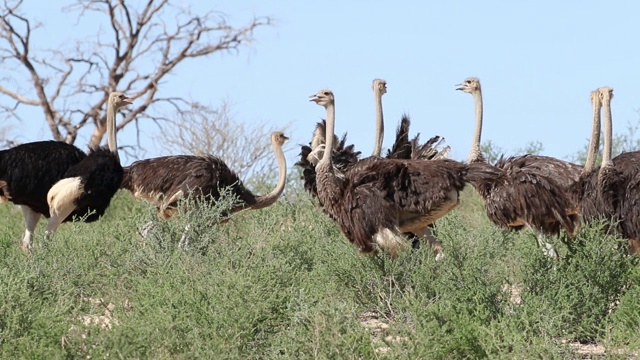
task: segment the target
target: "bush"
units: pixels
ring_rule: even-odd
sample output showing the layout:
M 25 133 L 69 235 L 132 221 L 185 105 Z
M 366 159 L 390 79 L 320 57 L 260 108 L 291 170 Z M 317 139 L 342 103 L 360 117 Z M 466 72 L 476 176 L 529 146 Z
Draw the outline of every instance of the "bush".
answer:
M 104 219 L 92 224 L 72 223 L 61 226 L 51 241 L 42 245 L 43 224 L 38 228 L 36 249 L 25 255 L 18 248 L 22 227 L 21 213 L 8 206 L 0 207 L 6 226 L 0 230 L 0 358 L 118 357 L 123 358 L 420 358 L 439 359 L 462 358 L 575 358 L 579 342 L 603 344 L 611 356 L 624 356 L 640 348 L 637 338 L 640 309 L 640 271 L 635 259 L 626 257 L 622 240 L 602 233 L 602 224 L 582 227 L 571 253 L 561 242 L 551 238 L 562 257 L 558 261 L 543 255 L 532 233 L 502 231 L 488 223 L 477 195 L 464 191 L 461 206 L 438 222 L 434 233 L 444 243 L 445 259 L 437 262 L 428 247 L 404 253 L 397 259 L 359 255 L 329 218 L 305 194 L 290 192 L 267 210 L 239 212 L 223 225 L 216 222 L 234 200 L 228 196 L 216 204 L 190 208 L 169 221 L 156 220 L 155 209 L 122 193 L 115 198 Z M 155 224 L 144 239 L 137 232 L 152 219 Z M 188 243 L 178 246 L 188 224 Z

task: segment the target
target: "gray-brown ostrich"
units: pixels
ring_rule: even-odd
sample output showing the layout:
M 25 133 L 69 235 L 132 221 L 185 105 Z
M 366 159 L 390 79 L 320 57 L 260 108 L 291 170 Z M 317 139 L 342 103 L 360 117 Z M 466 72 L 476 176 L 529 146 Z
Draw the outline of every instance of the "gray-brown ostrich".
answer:
M 438 150 L 438 147 L 445 139 L 437 135 L 431 138 L 425 144 L 420 144 L 419 134 L 410 140 L 409 136 L 410 120 L 408 114 L 403 114 L 400 122 L 396 131 L 396 138 L 391 148 L 387 151 L 386 158 L 391 159 L 408 159 L 423 160 L 442 159 L 446 158 L 448 151 L 448 147 Z M 372 86 L 374 96 L 376 125 L 374 147 L 371 157 L 381 157 L 381 153 L 384 134 L 384 114 L 382 104 L 382 96 L 387 93 L 387 84 L 386 80 L 380 79 L 374 79 Z
M 532 173 L 536 173 L 551 179 L 560 186 L 568 194 L 571 190 L 573 186 L 578 180 L 582 170 L 582 166 L 569 162 L 548 156 L 528 154 L 499 159 L 494 165 L 505 170 L 521 168 L 525 168 Z M 457 85 L 459 90 L 473 95 L 476 103 L 476 118 L 479 112 L 482 117 L 482 93 L 479 79 L 474 77 L 466 78 L 463 83 Z M 571 204 L 567 210 L 568 214 L 574 217 L 577 222 L 577 204 Z
M 72 220 L 76 217 L 85 222 L 91 222 L 100 218 L 104 213 L 122 180 L 122 171 L 117 152 L 115 121 L 115 115 L 118 109 L 131 103 L 130 99 L 120 92 L 112 92 L 107 99 L 107 112 L 106 116 L 108 148 L 102 147 L 91 149 L 88 155 L 73 145 L 54 141 L 42 141 L 23 144 L 7 150 L 0 151 L 0 186 L 3 198 L 21 206 L 25 219 L 26 230 L 21 247 L 26 250 L 30 248 L 35 228 L 42 215 L 48 218 L 47 235 L 51 234 L 63 222 Z
M 325 209 L 338 223 L 342 231 L 349 240 L 364 253 L 376 252 L 376 245 L 394 258 L 407 244 L 403 233 L 417 231 L 424 228 L 457 206 L 459 202 L 459 193 L 465 185 L 464 179 L 467 169 L 467 165 L 451 160 L 418 161 L 391 159 L 380 159 L 349 168 L 342 177 L 336 173 L 330 151 L 325 151 L 316 168 L 318 196 Z M 322 90 L 309 99 L 326 108 L 326 149 L 333 149 L 335 121 L 335 103 L 334 94 L 329 90 Z
M 392 146 L 387 152 L 386 159 L 424 160 L 441 159 L 446 158 L 446 151 L 439 151 L 435 149 L 444 139 L 439 136 L 435 136 L 430 139 L 424 144 L 420 144 L 419 139 L 419 134 L 410 141 L 409 136 L 410 120 L 408 115 L 403 114 L 400 123 L 397 128 L 395 141 Z M 382 96 L 387 93 L 387 81 L 382 79 L 374 79 L 372 84 L 373 94 L 374 96 L 376 125 L 374 147 L 371 158 L 363 159 L 365 162 L 377 159 L 381 157 L 381 153 L 384 134 L 384 114 L 382 104 Z M 414 248 L 419 247 L 419 239 L 422 238 L 426 239 L 436 254 L 439 260 L 443 255 L 441 242 L 432 235 L 431 228 L 434 224 L 430 224 L 429 226 L 412 233 L 405 234 L 413 239 L 412 244 Z
M 578 204 L 578 208 L 583 221 L 587 223 L 595 220 L 611 218 L 615 213 L 614 197 L 607 195 L 603 197 L 599 180 L 612 170 L 613 165 L 609 148 L 611 146 L 610 139 L 607 138 L 607 133 L 612 129 L 605 126 L 604 147 L 603 161 L 601 167 L 597 169 L 595 168 L 599 145 L 601 118 L 602 98 L 600 89 L 591 92 L 591 100 L 593 108 L 593 128 L 587 152 L 587 157 L 579 179 L 574 185 L 574 189 L 571 194 L 574 202 Z
M 457 89 L 472 94 L 475 102 L 475 111 L 476 125 L 468 160 L 470 169 L 470 174 L 467 179 L 484 199 L 486 212 L 490 220 L 498 226 L 510 229 L 517 230 L 527 227 L 533 228 L 538 234 L 538 243 L 548 255 L 557 256 L 554 249 L 543 241 L 542 235 L 558 235 L 562 227 L 572 236 L 578 224 L 577 216 L 573 216 L 567 213 L 571 203 L 569 199 L 568 192 L 551 178 L 531 169 L 527 166 L 521 166 L 523 162 L 514 163 L 510 166 L 499 167 L 486 163 L 480 148 L 483 119 L 483 107 L 481 87 L 479 79 L 471 77 L 459 84 Z M 477 169 L 484 169 L 484 173 L 471 171 Z
M 600 87 L 598 91 L 604 114 L 604 141 L 602 163 L 599 169 L 584 172 L 579 195 L 583 218 L 586 222 L 602 218 L 611 219 L 617 222 L 616 228 L 623 238 L 627 239 L 630 253 L 636 255 L 640 253 L 640 175 L 640 151 L 624 152 L 612 159 L 612 124 L 611 101 L 613 97 L 613 89 L 609 87 Z
M 382 106 L 382 97 L 387 91 L 387 82 L 382 79 L 374 79 L 372 85 L 375 107 L 375 137 L 373 151 L 371 156 L 363 159 L 359 159 L 360 152 L 354 152 L 353 145 L 345 146 L 346 133 L 340 141 L 334 136 L 333 162 L 336 174 L 340 175 L 353 166 L 366 166 L 367 162 L 376 160 L 381 158 L 382 143 L 384 136 L 384 118 Z M 437 136 L 432 137 L 425 144 L 420 143 L 419 134 L 410 140 L 409 135 L 410 120 L 408 115 L 403 115 L 396 132 L 396 138 L 391 148 L 387 151 L 386 158 L 391 159 L 423 160 L 444 159 L 448 151 L 448 147 L 441 150 L 437 150 L 444 138 Z M 301 159 L 295 164 L 303 168 L 304 186 L 313 196 L 317 195 L 315 167 L 325 149 L 326 135 L 325 121 L 316 126 L 310 146 L 302 146 Z M 406 235 L 413 238 L 413 247 L 419 247 L 419 237 L 426 238 L 439 259 L 442 257 L 441 244 L 431 233 L 432 224 L 427 228 Z
M 229 187 L 233 195 L 237 196 L 238 202 L 228 213 L 233 213 L 246 209 L 261 209 L 269 206 L 276 202 L 285 189 L 287 171 L 285 158 L 282 147 L 288 138 L 281 132 L 273 132 L 271 136 L 271 143 L 275 153 L 279 171 L 278 181 L 274 189 L 266 195 L 256 195 L 244 186 L 238 175 L 227 166 L 220 158 L 210 155 L 205 156 L 185 155 L 166 156 L 137 161 L 124 168 L 125 172 L 121 187 L 131 192 L 135 198 L 147 200 L 156 206 L 158 211 L 158 218 L 169 219 L 177 210 L 178 200 L 192 196 L 204 196 L 213 201 L 219 200 L 221 196 L 220 189 Z

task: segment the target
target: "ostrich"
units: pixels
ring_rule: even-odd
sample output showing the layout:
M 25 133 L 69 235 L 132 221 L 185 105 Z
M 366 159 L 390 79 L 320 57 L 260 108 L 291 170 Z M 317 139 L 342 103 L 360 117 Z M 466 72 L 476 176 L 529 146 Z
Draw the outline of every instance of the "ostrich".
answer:
M 484 199 L 487 216 L 495 224 L 501 227 L 518 230 L 526 226 L 533 228 L 538 234 L 538 244 L 546 249 L 547 253 L 555 257 L 555 252 L 550 244 L 545 244 L 542 239 L 542 235 L 558 235 L 563 227 L 569 234 L 573 234 L 577 225 L 577 217 L 567 214 L 570 202 L 567 192 L 557 183 L 552 178 L 539 173 L 526 166 L 505 166 L 501 167 L 490 165 L 485 160 L 480 149 L 483 115 L 482 93 L 479 79 L 472 77 L 459 84 L 457 89 L 473 95 L 475 106 L 476 125 L 468 160 L 470 171 L 467 179 Z M 484 172 L 472 171 L 483 168 Z
M 326 122 L 325 120 L 318 122 L 314 131 L 312 141 L 307 145 L 301 145 L 300 160 L 294 164 L 302 169 L 302 176 L 304 189 L 313 197 L 317 199 L 317 193 L 316 174 L 315 167 L 320 158 L 321 154 L 324 150 L 326 127 Z M 337 173 L 344 173 L 350 167 L 359 161 L 360 152 L 354 150 L 354 144 L 346 145 L 346 133 L 339 139 L 334 135 L 333 163 Z M 315 149 L 323 149 L 321 152 Z
M 318 197 L 325 209 L 338 223 L 346 237 L 363 253 L 376 252 L 376 245 L 394 258 L 406 245 L 406 239 L 403 233 L 417 231 L 426 227 L 458 205 L 460 191 L 464 188 L 467 166 L 452 160 L 417 161 L 393 159 L 380 159 L 349 168 L 342 176 L 335 171 L 331 152 L 326 150 L 316 166 L 316 174 Z M 326 109 L 326 149 L 333 149 L 335 121 L 335 102 L 333 93 L 329 90 L 322 90 L 309 98 Z
M 443 139 L 439 136 L 435 136 L 430 139 L 423 145 L 419 145 L 419 133 L 414 139 L 409 140 L 409 135 L 410 120 L 408 115 L 403 114 L 399 125 L 396 132 L 396 138 L 393 145 L 388 151 L 386 157 L 388 159 L 425 160 L 430 160 L 436 158 L 446 158 L 446 152 L 437 152 L 436 147 Z M 376 128 L 374 145 L 372 156 L 363 161 L 379 159 L 381 156 L 382 144 L 384 136 L 384 120 L 382 102 L 382 96 L 387 93 L 387 84 L 386 80 L 380 79 L 374 79 L 372 84 L 375 106 Z M 439 260 L 443 255 L 441 242 L 434 237 L 431 232 L 432 223 L 429 226 L 412 233 L 408 233 L 407 236 L 413 238 L 412 245 L 415 248 L 419 247 L 419 238 L 426 238 Z
M 582 218 L 583 222 L 589 222 L 603 218 L 610 218 L 614 215 L 615 209 L 613 193 L 605 196 L 601 190 L 599 180 L 605 178 L 609 173 L 613 171 L 613 165 L 610 152 L 611 140 L 607 136 L 611 129 L 605 125 L 604 147 L 603 160 L 599 169 L 595 169 L 596 159 L 599 146 L 601 119 L 602 98 L 601 89 L 591 91 L 591 100 L 593 107 L 593 128 L 587 152 L 587 157 L 578 181 L 574 184 L 574 188 L 571 194 L 573 196 L 572 201 L 578 204 L 578 208 Z
M 561 187 L 567 195 L 570 192 L 573 186 L 578 180 L 582 170 L 582 166 L 551 157 L 539 155 L 526 154 L 506 158 L 502 158 L 497 161 L 495 166 L 505 170 L 525 168 L 529 172 L 538 174 L 551 179 Z M 482 93 L 479 79 L 474 77 L 466 78 L 463 83 L 457 85 L 459 90 L 473 95 L 476 103 L 476 117 L 482 116 Z M 573 203 L 569 207 L 566 212 L 577 220 L 577 204 Z M 480 137 L 479 132 L 475 136 Z
M 26 230 L 22 243 L 23 250 L 29 250 L 34 231 L 41 216 L 49 218 L 46 235 L 50 235 L 62 222 L 73 220 L 74 216 L 80 216 L 85 223 L 95 221 L 103 214 L 117 188 L 122 178 L 122 170 L 118 161 L 115 131 L 115 113 L 119 108 L 131 103 L 130 99 L 120 92 L 113 92 L 108 96 L 107 111 L 107 129 L 109 149 L 101 148 L 91 149 L 88 155 L 76 147 L 67 143 L 54 141 L 42 141 L 23 144 L 7 150 L 0 151 L 0 179 L 2 198 L 21 206 L 25 219 Z
M 136 199 L 146 199 L 156 206 L 159 218 L 170 219 L 177 210 L 178 200 L 191 196 L 208 196 L 213 202 L 221 198 L 220 188 L 230 187 L 232 192 L 237 198 L 239 202 L 228 213 L 233 213 L 246 209 L 261 209 L 269 206 L 276 202 L 284 190 L 286 181 L 286 162 L 282 148 L 283 144 L 288 138 L 281 132 L 272 132 L 271 141 L 277 160 L 279 171 L 279 175 L 276 187 L 269 193 L 265 195 L 256 195 L 244 186 L 238 175 L 229 168 L 220 158 L 210 155 L 205 156 L 185 155 L 166 156 L 136 161 L 124 169 L 125 175 L 120 187 L 131 192 Z
M 410 120 L 408 115 L 403 114 L 399 125 L 396 132 L 396 138 L 394 143 L 387 153 L 386 158 L 391 159 L 403 159 L 426 160 L 446 158 L 447 150 L 446 148 L 439 152 L 436 148 L 445 139 L 435 135 L 424 144 L 419 144 L 419 134 L 411 140 L 409 140 L 409 135 Z M 372 154 L 372 158 L 381 158 L 382 143 L 384 136 L 384 120 L 382 104 L 382 95 L 387 94 L 387 84 L 386 80 L 380 79 L 374 79 L 372 86 L 375 104 L 376 126 L 374 145 Z
M 613 89 L 609 87 L 600 87 L 598 91 L 604 114 L 604 141 L 602 163 L 599 169 L 594 170 L 595 155 L 585 166 L 581 183 L 578 187 L 580 202 L 583 218 L 586 222 L 600 218 L 612 219 L 617 222 L 616 228 L 623 238 L 627 239 L 630 253 L 636 255 L 640 253 L 640 227 L 638 223 L 640 219 L 640 211 L 637 206 L 640 202 L 640 181 L 638 174 L 640 167 L 640 151 L 624 152 L 612 159 L 612 125 L 611 102 L 613 95 Z
M 346 133 L 340 141 L 334 136 L 333 164 L 337 175 L 341 176 L 347 169 L 354 166 L 359 167 L 381 158 L 382 143 L 384 136 L 384 120 L 382 106 L 382 97 L 387 91 L 387 82 L 382 79 L 374 79 L 372 84 L 375 106 L 376 130 L 372 156 L 362 159 L 357 158 L 360 152 L 353 152 L 353 145 L 345 146 L 346 138 Z M 447 149 L 436 150 L 444 139 L 439 136 L 434 136 L 425 143 L 420 145 L 419 134 L 409 141 L 409 135 L 410 120 L 408 115 L 403 115 L 396 132 L 396 138 L 394 143 L 387 153 L 386 159 L 426 160 L 446 158 Z M 317 124 L 310 146 L 302 146 L 301 159 L 295 164 L 303 168 L 304 188 L 315 197 L 317 196 L 316 178 L 315 167 L 325 149 L 326 138 L 325 134 L 326 130 L 325 121 Z M 440 259 L 441 257 L 441 243 L 431 234 L 430 225 L 426 228 L 406 235 L 415 239 L 412 243 L 415 248 L 419 246 L 418 237 L 425 237 Z

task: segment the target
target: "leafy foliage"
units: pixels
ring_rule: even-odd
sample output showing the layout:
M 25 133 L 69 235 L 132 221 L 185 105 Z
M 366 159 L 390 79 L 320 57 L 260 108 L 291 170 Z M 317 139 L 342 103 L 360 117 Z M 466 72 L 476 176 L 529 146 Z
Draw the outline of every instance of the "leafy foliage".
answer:
M 440 359 L 461 358 L 580 358 L 575 349 L 579 342 L 598 342 L 613 356 L 631 356 L 640 349 L 637 336 L 640 310 L 640 275 L 637 259 L 626 257 L 622 240 L 602 233 L 600 224 L 584 227 L 573 243 L 573 254 L 559 241 L 551 238 L 562 257 L 557 261 L 542 255 L 532 233 L 499 231 L 485 219 L 480 198 L 470 189 L 464 191 L 460 207 L 437 223 L 435 233 L 445 246 L 445 259 L 437 262 L 428 247 L 404 253 L 397 259 L 358 255 L 336 227 L 305 194 L 292 191 L 268 209 L 238 213 L 222 226 L 215 223 L 234 200 L 229 196 L 216 205 L 192 207 L 169 221 L 157 221 L 154 208 L 120 193 L 103 219 L 93 224 L 64 224 L 49 243 L 38 242 L 31 254 L 22 254 L 17 243 L 22 229 L 21 213 L 12 206 L 0 206 L 0 215 L 5 221 L 0 229 L 0 358 L 211 358 L 419 358 Z M 151 220 L 156 224 L 143 239 L 137 231 Z M 178 246 L 188 224 L 188 243 Z M 38 229 L 38 240 L 42 240 L 42 227 Z

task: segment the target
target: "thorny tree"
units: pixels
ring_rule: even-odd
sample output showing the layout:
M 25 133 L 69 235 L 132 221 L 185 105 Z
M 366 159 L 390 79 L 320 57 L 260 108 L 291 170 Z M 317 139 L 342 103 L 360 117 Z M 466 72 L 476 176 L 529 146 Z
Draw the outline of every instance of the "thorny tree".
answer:
M 100 145 L 106 130 L 106 116 L 102 110 L 107 100 L 109 92 L 117 89 L 136 99 L 116 126 L 119 131 L 136 120 L 163 121 L 167 105 L 181 114 L 190 109 L 192 104 L 184 98 L 158 94 L 164 77 L 187 59 L 205 57 L 218 52 L 238 51 L 240 47 L 252 43 L 255 29 L 272 24 L 269 17 L 254 18 L 242 27 L 235 27 L 227 23 L 224 13 L 212 12 L 197 16 L 188 9 L 174 5 L 168 0 L 151 0 L 136 2 L 140 6 L 121 0 L 77 0 L 65 10 L 77 12 L 79 20 L 90 15 L 102 18 L 107 25 L 106 29 L 96 28 L 94 40 L 78 40 L 72 49 L 33 49 L 35 31 L 41 27 L 21 11 L 22 0 L 5 0 L 0 13 L 0 68 L 4 69 L 0 77 L 0 110 L 6 118 L 17 116 L 19 107 L 40 107 L 54 139 L 74 143 L 80 129 L 88 125 L 94 125 L 89 146 Z M 24 89 L 16 84 L 28 84 Z

